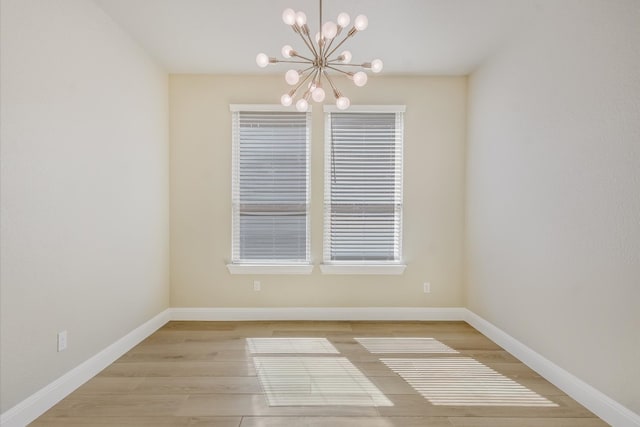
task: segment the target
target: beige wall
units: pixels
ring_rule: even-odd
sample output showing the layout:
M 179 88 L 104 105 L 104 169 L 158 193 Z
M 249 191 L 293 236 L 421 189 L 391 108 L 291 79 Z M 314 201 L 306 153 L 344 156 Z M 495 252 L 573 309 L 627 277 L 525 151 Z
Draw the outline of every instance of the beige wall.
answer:
M 169 298 L 168 197 L 168 84 L 166 75 L 90 0 L 1 0 L 1 134 L 1 178 L 0 361 L 0 406 L 2 413 L 42 388 L 168 307 Z M 68 350 L 56 352 L 56 335 L 60 330 L 68 330 Z
M 462 306 L 462 249 L 463 233 L 464 147 L 466 132 L 466 77 L 371 77 L 366 92 L 345 81 L 340 82 L 355 104 L 405 104 L 404 247 L 404 256 L 408 266 L 403 276 L 350 276 L 322 275 L 317 267 L 312 275 L 270 276 L 230 275 L 225 266 L 230 257 L 231 237 L 231 118 L 229 103 L 279 103 L 279 94 L 288 88 L 282 76 L 240 76 L 171 75 L 170 80 L 171 187 L 171 305 L 175 307 L 262 307 L 314 306 L 327 307 L 358 306 Z M 316 104 L 313 111 L 311 184 L 312 188 L 311 236 L 313 262 L 318 265 L 322 258 L 323 141 L 323 122 L 322 107 Z M 426 280 L 432 283 L 433 293 L 424 295 L 422 285 Z M 253 292 L 253 280 L 261 280 L 262 292 Z
M 635 0 L 609 2 L 578 0 L 541 3 L 535 23 L 473 74 L 469 90 L 469 147 L 465 157 L 467 81 L 464 77 L 373 77 L 366 92 L 341 81 L 355 104 L 405 104 L 405 177 L 404 254 L 408 267 L 403 276 L 323 276 L 318 269 L 310 276 L 231 276 L 225 267 L 230 250 L 231 103 L 274 103 L 285 87 L 281 77 L 175 75 L 169 79 L 92 2 L 85 0 L 1 0 L 1 128 L 0 411 L 4 412 L 169 306 L 181 307 L 392 306 L 463 306 L 466 298 L 468 307 L 538 352 L 640 414 L 637 361 L 640 356 L 639 271 L 640 236 L 639 79 L 640 11 Z M 313 113 L 312 170 L 312 255 L 317 265 L 322 256 L 323 117 L 318 105 Z M 167 120 L 171 127 L 171 254 L 169 258 L 169 184 Z M 58 354 L 54 346 L 57 331 L 69 331 L 69 349 Z M 431 281 L 433 294 L 422 293 L 422 282 Z M 253 292 L 252 280 L 261 280 L 264 291 Z M 466 236 L 466 265 L 463 270 L 463 240 Z
M 470 78 L 470 93 L 467 186 L 467 264 L 468 307 L 536 351 L 635 412 L 640 413 L 640 210 L 640 3 L 635 0 L 600 1 L 575 0 L 541 3 L 532 25 L 500 53 L 491 58 Z

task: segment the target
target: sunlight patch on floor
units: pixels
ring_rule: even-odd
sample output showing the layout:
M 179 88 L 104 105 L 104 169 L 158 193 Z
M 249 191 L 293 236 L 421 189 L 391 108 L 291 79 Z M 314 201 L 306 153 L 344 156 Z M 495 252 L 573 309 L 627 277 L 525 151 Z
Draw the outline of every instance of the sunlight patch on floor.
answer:
M 254 357 L 253 361 L 260 381 L 270 406 L 317 406 L 321 405 L 360 406 L 393 406 L 392 402 L 345 357 L 271 357 Z
M 457 351 L 433 338 L 387 337 L 389 338 L 353 338 L 371 353 L 376 354 L 409 353 L 458 353 Z
M 543 407 L 557 407 L 558 405 L 535 392 L 471 358 L 461 357 L 446 358 L 412 359 L 406 358 L 385 358 L 381 360 L 384 364 L 404 379 L 419 393 L 431 403 L 435 405 L 474 406 L 520 406 Z
M 325 338 L 246 338 L 250 353 L 256 354 L 339 354 L 339 351 Z

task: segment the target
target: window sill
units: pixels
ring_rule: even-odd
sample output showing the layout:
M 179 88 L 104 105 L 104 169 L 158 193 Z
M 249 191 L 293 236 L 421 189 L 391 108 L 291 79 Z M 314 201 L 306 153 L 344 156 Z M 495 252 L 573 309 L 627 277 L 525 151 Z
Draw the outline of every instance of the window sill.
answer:
M 348 275 L 402 275 L 407 266 L 403 264 L 384 265 L 386 264 L 321 264 L 320 269 L 323 274 Z
M 282 275 L 291 274 L 307 275 L 312 273 L 314 265 L 310 264 L 286 264 L 281 265 L 261 264 L 227 264 L 227 268 L 232 275 L 241 274 L 253 275 L 284 274 Z

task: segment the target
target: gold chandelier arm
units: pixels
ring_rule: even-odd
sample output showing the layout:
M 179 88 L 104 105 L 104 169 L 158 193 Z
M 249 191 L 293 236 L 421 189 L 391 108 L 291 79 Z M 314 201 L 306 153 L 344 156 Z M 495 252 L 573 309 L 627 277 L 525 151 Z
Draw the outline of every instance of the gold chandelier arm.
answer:
M 334 52 L 332 51 L 330 51 L 330 49 L 333 43 L 336 40 L 337 36 L 338 38 L 339 32 L 334 38 L 330 40 L 329 44 L 326 46 L 325 53 L 327 52 L 331 52 L 330 53 L 325 55 L 324 59 L 327 60 L 330 54 Z M 338 28 L 340 28 L 339 26 Z
M 297 84 L 293 90 L 289 92 L 292 97 L 294 96 L 297 91 L 309 78 L 313 73 L 310 72 Z M 303 71 L 303 73 L 307 72 L 308 71 L 314 67 L 310 67 Z
M 313 66 L 311 66 L 307 68 L 301 71 L 300 70 L 300 75 L 304 74 L 305 73 L 310 70 L 314 70 L 316 68 Z
M 313 75 L 313 77 L 311 80 L 311 84 L 315 84 L 318 80 L 319 82 L 318 74 L 319 76 L 319 68 L 314 66 L 311 75 Z
M 304 35 L 301 34 L 302 37 L 308 47 L 315 57 L 318 57 L 319 55 L 318 51 L 317 51 L 309 33 L 307 31 L 306 35 L 307 39 L 304 38 Z M 308 38 L 308 42 L 307 40 Z
M 321 85 L 322 77 L 322 71 L 321 69 L 316 67 L 316 75 L 314 78 L 314 79 L 317 83 Z
M 326 64 L 328 65 L 337 66 L 356 67 L 367 68 L 364 64 L 366 63 L 360 64 L 346 64 L 339 62 L 331 61 Z
M 322 27 L 323 9 L 323 1 L 321 0 L 319 0 L 319 30 L 322 31 Z
M 336 38 L 331 39 L 329 43 L 326 47 L 325 53 L 327 50 L 328 52 L 331 47 L 335 39 Z M 328 59 L 328 55 L 325 55 L 325 59 Z
M 325 56 L 329 57 L 346 42 L 352 36 L 358 31 L 354 29 L 356 28 L 352 28 L 338 44 Z
M 318 47 L 319 51 L 317 56 L 320 61 L 323 57 L 323 45 L 322 40 L 323 10 L 323 4 L 322 0 L 319 0 L 319 25 L 318 29 L 320 37 L 319 36 Z
M 334 71 L 342 73 L 346 75 L 351 75 L 351 73 L 345 71 L 329 65 L 328 64 L 326 68 L 328 68 L 334 70 Z
M 348 50 L 340 54 L 335 53 L 354 35 L 367 27 L 368 21 L 364 15 L 356 17 L 353 27 L 346 30 L 351 18 L 344 12 L 338 15 L 337 24 L 332 21 L 323 22 L 323 0 L 319 0 L 318 33 L 311 33 L 305 14 L 289 8 L 284 11 L 282 16 L 284 23 L 291 27 L 293 31 L 299 35 L 308 51 L 301 47 L 304 54 L 300 54 L 289 45 L 285 45 L 282 51 L 282 60 L 259 53 L 256 58 L 257 65 L 262 68 L 271 63 L 301 64 L 292 66 L 285 74 L 285 81 L 290 84 L 290 91 L 281 96 L 281 103 L 285 106 L 291 105 L 297 92 L 297 101 L 294 105 L 298 111 L 308 111 L 310 98 L 315 102 L 324 102 L 326 91 L 331 90 L 336 100 L 336 106 L 340 111 L 349 108 L 351 101 L 347 96 L 343 95 L 336 84 L 342 82 L 338 75 L 344 75 L 360 87 L 366 85 L 368 73 L 356 70 L 363 69 L 377 73 L 382 70 L 383 64 L 378 58 L 371 62 L 351 63 L 352 55 Z
M 341 94 L 333 82 L 331 78 L 328 73 L 324 70 L 323 69 L 323 74 L 329 83 L 333 91 L 334 96 L 337 100 L 339 98 Z
M 304 64 L 308 64 L 313 62 L 311 61 L 306 60 L 304 61 L 286 60 L 276 60 L 277 63 L 289 63 Z
M 298 54 L 299 53 L 294 53 L 290 56 L 294 56 L 305 60 L 313 64 L 314 60 Z
M 305 37 L 305 32 L 308 37 L 308 31 L 306 31 L 302 28 L 301 28 L 296 24 L 295 24 L 291 27 L 295 30 L 293 31 L 298 34 L 311 53 L 315 56 L 317 55 L 315 48 L 314 48 L 312 43 L 310 44 L 311 39 L 309 37 L 309 42 Z

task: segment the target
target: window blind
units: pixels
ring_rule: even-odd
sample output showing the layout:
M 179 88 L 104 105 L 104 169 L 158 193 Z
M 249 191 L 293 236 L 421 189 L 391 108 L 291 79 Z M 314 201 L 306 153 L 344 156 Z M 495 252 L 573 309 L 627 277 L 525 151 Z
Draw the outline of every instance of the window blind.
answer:
M 309 262 L 309 249 L 309 114 L 285 111 L 234 111 L 233 116 L 233 164 L 232 197 L 233 215 L 232 234 L 232 263 L 255 263 L 264 264 Z
M 324 263 L 396 263 L 401 261 L 402 179 L 403 112 L 376 112 L 329 112 L 326 117 L 325 175 L 324 226 Z

